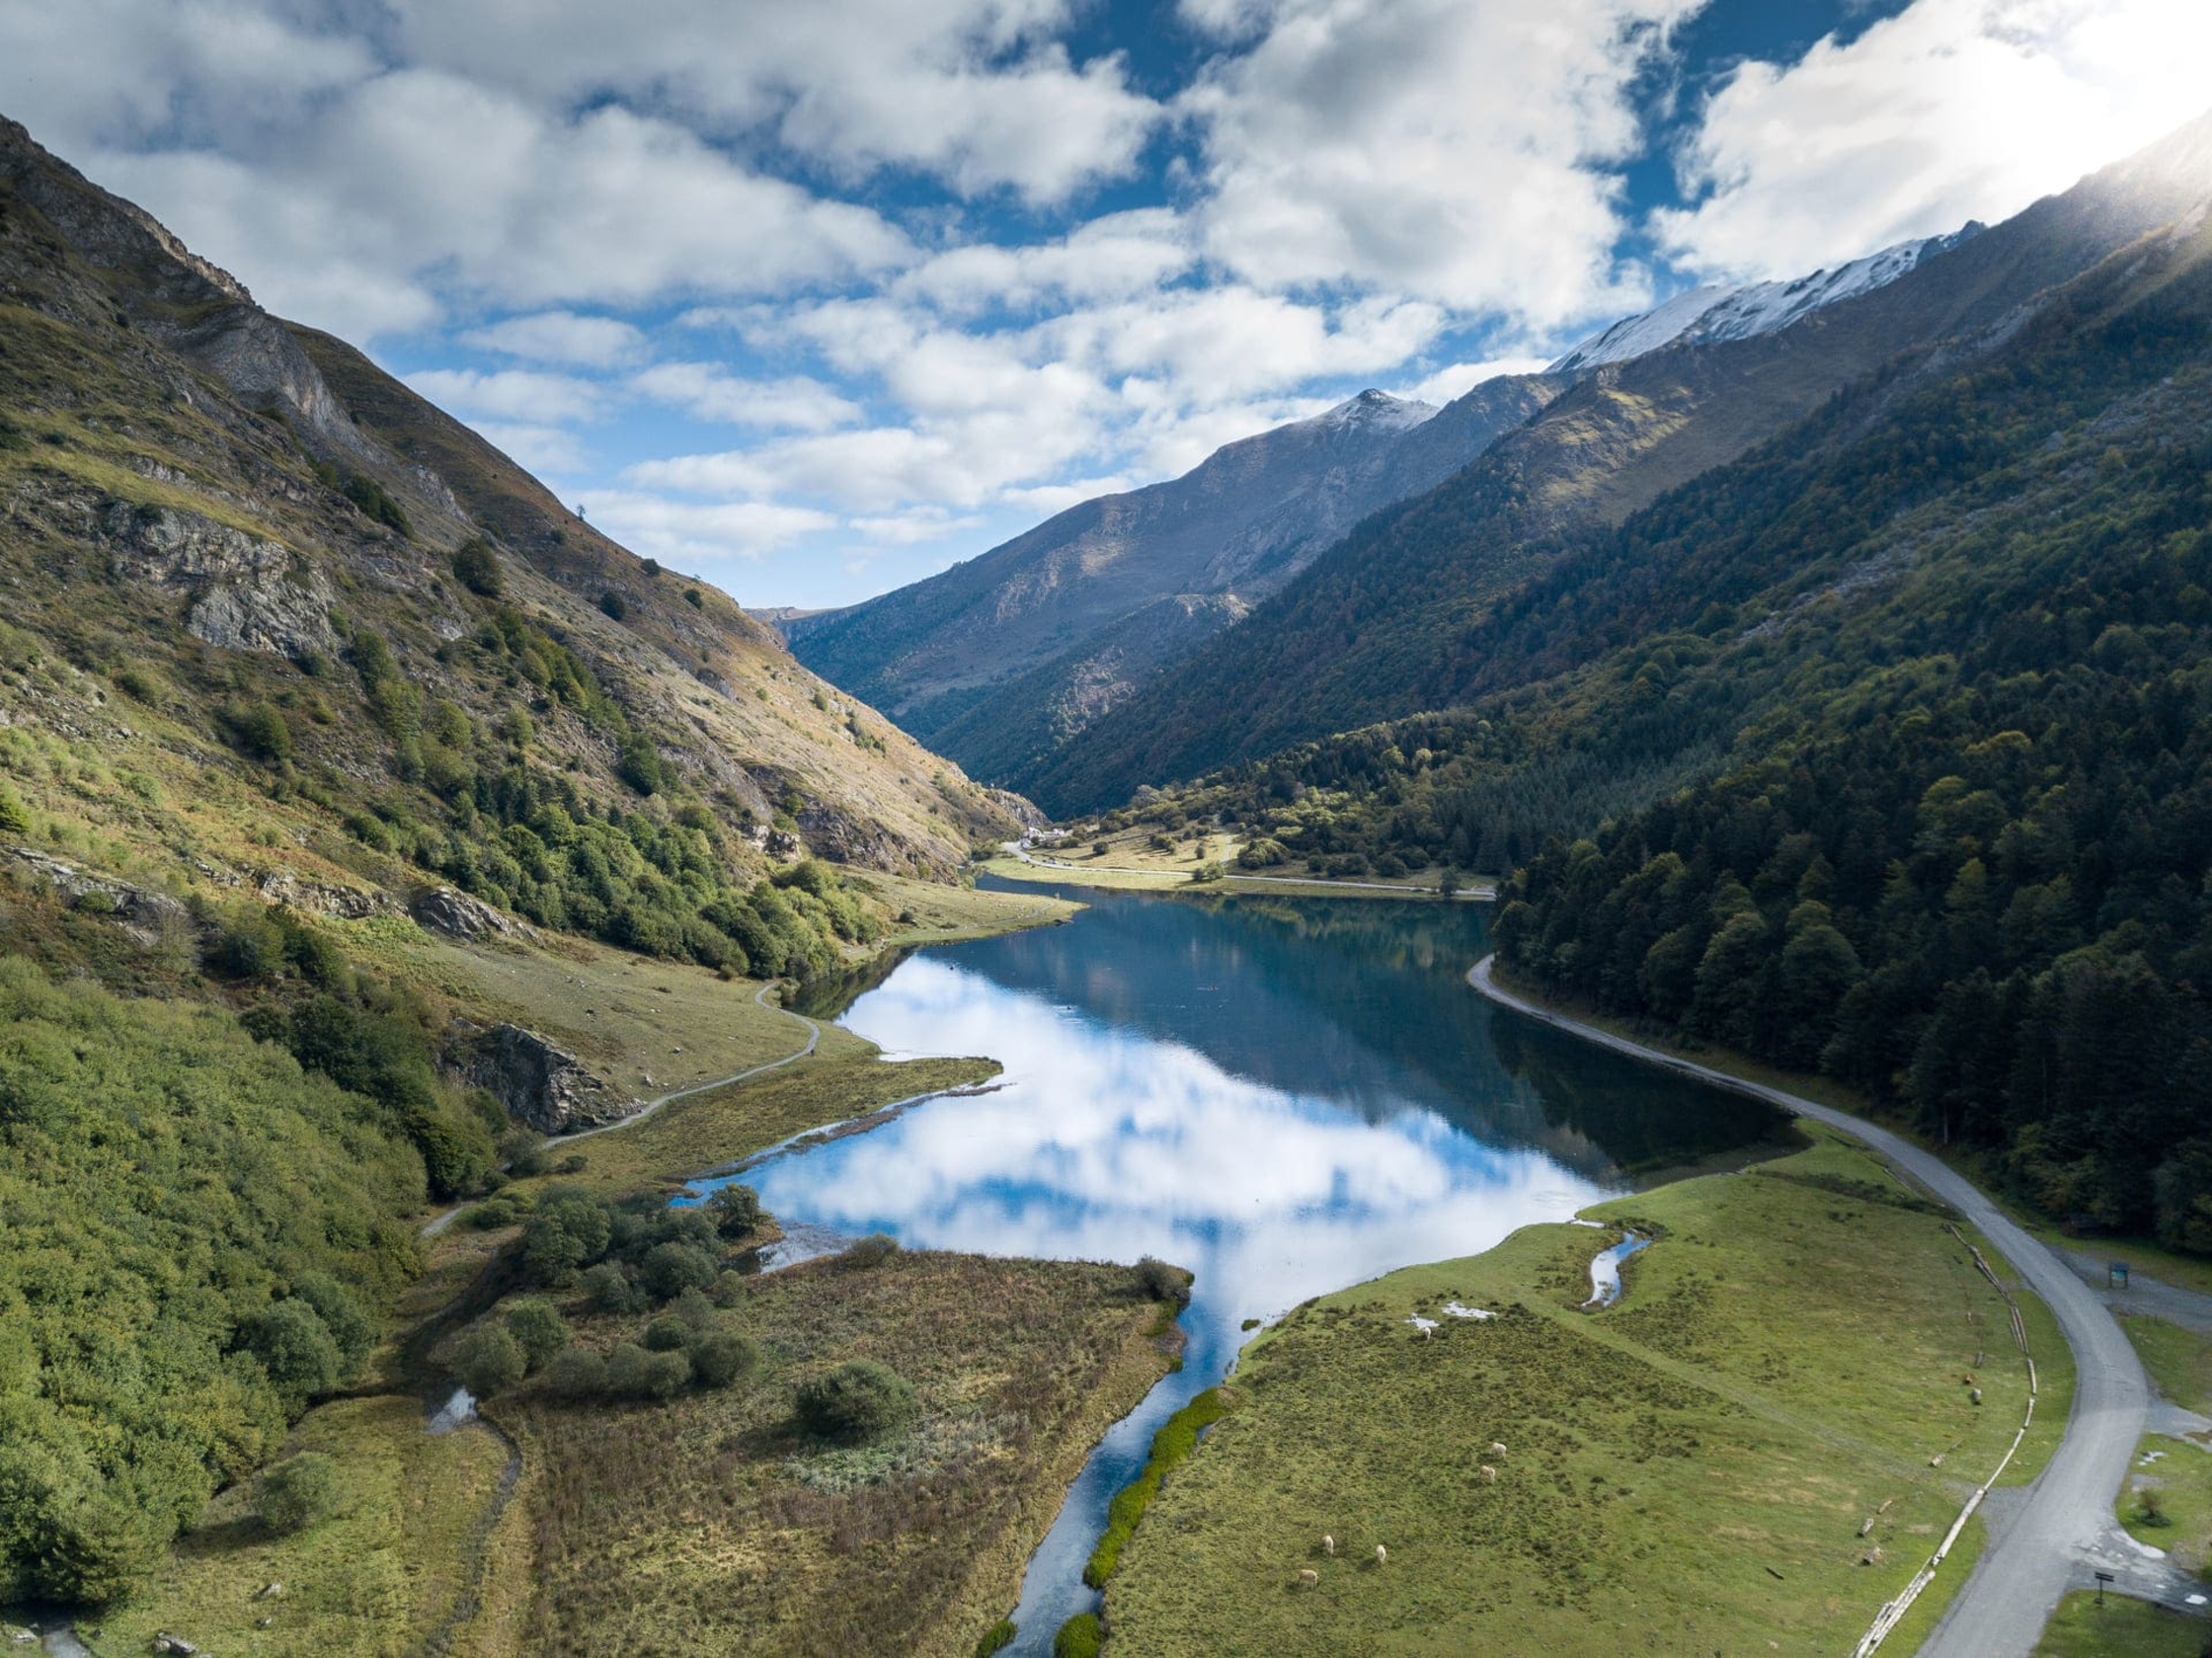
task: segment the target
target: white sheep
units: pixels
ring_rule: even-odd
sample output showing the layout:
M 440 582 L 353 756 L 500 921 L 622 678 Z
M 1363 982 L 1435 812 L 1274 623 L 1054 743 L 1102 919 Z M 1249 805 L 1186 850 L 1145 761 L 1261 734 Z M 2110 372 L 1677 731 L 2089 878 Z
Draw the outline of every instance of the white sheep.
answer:
M 1489 1454 L 1495 1458 L 1502 1459 L 1507 1455 L 1507 1447 L 1501 1442 L 1493 1441 L 1489 1448 Z
M 1318 1574 L 1315 1570 L 1308 1568 L 1300 1570 L 1298 1574 L 1298 1582 L 1302 1587 L 1310 1588 L 1318 1587 Z
M 1333 1535 L 1324 1534 L 1321 1540 L 1322 1545 L 1325 1555 L 1333 1558 L 1336 1551 L 1336 1546 Z
M 1478 1469 L 1479 1477 L 1486 1482 L 1495 1482 L 1498 1476 L 1497 1469 L 1489 1464 L 1483 1464 Z
M 1376 1561 L 1379 1566 L 1386 1565 L 1387 1560 L 1387 1552 L 1384 1545 L 1378 1543 L 1375 1549 Z

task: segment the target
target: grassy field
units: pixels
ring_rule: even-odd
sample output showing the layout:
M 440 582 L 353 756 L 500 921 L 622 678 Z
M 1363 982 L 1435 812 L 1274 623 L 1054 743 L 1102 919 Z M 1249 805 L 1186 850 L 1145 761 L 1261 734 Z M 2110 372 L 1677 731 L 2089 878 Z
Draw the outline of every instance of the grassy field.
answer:
M 846 872 L 855 885 L 879 898 L 894 912 L 894 929 L 885 942 L 895 947 L 972 939 L 1071 918 L 1082 906 L 1043 895 L 1010 894 L 969 887 L 947 886 L 879 872 L 850 870 Z
M 1150 1507 L 1106 1596 L 1112 1658 L 1284 1652 L 1545 1654 L 1846 1649 L 1923 1561 L 1973 1483 L 1989 1475 L 2021 1418 L 2027 1382 L 1999 1300 L 1937 1216 L 1858 1149 L 1818 1131 L 1811 1148 L 1743 1174 L 1702 1177 L 1595 1208 L 1593 1217 L 1657 1238 L 1627 1266 L 1627 1292 L 1613 1309 L 1586 1314 L 1589 1258 L 1620 1232 L 1565 1225 L 1526 1228 L 1486 1255 L 1407 1270 L 1306 1305 L 1247 1348 L 1233 1410 Z M 2064 1422 L 2071 1370 L 2050 1368 L 2036 1414 Z M 1439 1313 L 1450 1300 L 1502 1314 L 1481 1322 Z M 1417 1308 L 1442 1326 L 1424 1340 L 1405 1321 Z M 1932 1618 L 1960 1574 L 1946 1571 L 1925 1616 Z M 1338 1539 L 1338 1559 L 1320 1554 L 1322 1533 Z M 1298 1588 L 1302 1568 L 1320 1573 L 1318 1589 Z
M 2202 1575 L 2212 1570 L 2212 1451 L 2185 1440 L 2151 1434 L 2142 1442 L 2133 1467 L 2117 1498 L 2116 1511 L 2122 1524 L 2135 1540 L 2166 1551 L 2179 1567 Z
M 219 1495 L 196 1528 L 185 1534 L 151 1586 L 103 1619 L 88 1642 L 98 1654 L 143 1654 L 157 1631 L 170 1631 L 225 1658 L 397 1658 L 416 1649 L 451 1611 L 471 1538 L 507 1463 L 507 1452 L 495 1436 L 478 1427 L 435 1438 L 425 1434 L 422 1406 L 411 1398 L 390 1395 L 326 1403 L 301 1420 L 287 1451 L 319 1450 L 337 1460 L 344 1506 L 339 1516 L 303 1534 L 274 1538 L 257 1523 L 255 1483 Z M 283 1585 L 282 1597 L 257 1597 L 271 1582 Z
M 1017 1600 L 1020 1573 L 1092 1443 L 1167 1370 L 1155 1305 L 1140 1298 L 1130 1269 L 904 1252 L 865 1270 L 830 1258 L 750 1281 L 734 1317 L 763 1352 L 759 1372 L 729 1391 L 688 1394 L 663 1406 L 567 1408 L 523 1390 L 499 1406 L 541 1474 L 531 1488 L 532 1547 L 516 1551 L 505 1569 L 533 1576 L 538 1590 L 527 1618 L 471 1634 L 469 1651 L 558 1655 L 728 1653 L 736 1642 L 759 1658 L 884 1652 L 963 1658 Z M 801 1381 L 856 1356 L 885 1362 L 914 1382 L 923 1405 L 917 1424 L 892 1443 L 863 1450 L 823 1450 L 792 1424 L 792 1391 Z M 595 1318 L 574 1313 L 583 1339 L 603 1346 L 632 1334 L 636 1321 Z
M 2067 1594 L 2047 1625 L 2034 1658 L 2199 1658 L 2206 1650 L 2208 1630 L 2205 1622 L 2116 1595 L 2106 1597 L 2100 1606 L 2094 1593 L 2083 1591 Z
M 2118 1319 L 2162 1395 L 2185 1408 L 2212 1415 L 2212 1338 L 2150 1315 L 2121 1313 Z

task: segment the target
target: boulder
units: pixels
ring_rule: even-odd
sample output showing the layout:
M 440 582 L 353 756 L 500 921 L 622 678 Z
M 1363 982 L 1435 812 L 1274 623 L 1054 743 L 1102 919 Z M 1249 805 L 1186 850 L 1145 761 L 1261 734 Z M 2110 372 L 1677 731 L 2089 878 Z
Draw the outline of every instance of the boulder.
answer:
M 490 1091 L 511 1117 L 545 1135 L 558 1135 L 619 1121 L 638 1110 L 637 1103 L 620 1094 L 569 1053 L 538 1034 L 505 1022 L 485 1031 L 465 1034 L 456 1047 L 465 1080 Z
M 7 850 L 18 869 L 77 903 L 102 906 L 123 928 L 143 943 L 154 943 L 166 930 L 187 925 L 192 917 L 183 904 L 167 895 L 116 879 L 93 874 L 63 860 L 20 844 Z
M 475 898 L 450 887 L 439 887 L 422 895 L 414 905 L 415 919 L 430 929 L 467 941 L 489 937 L 524 939 L 537 937 L 534 929 Z

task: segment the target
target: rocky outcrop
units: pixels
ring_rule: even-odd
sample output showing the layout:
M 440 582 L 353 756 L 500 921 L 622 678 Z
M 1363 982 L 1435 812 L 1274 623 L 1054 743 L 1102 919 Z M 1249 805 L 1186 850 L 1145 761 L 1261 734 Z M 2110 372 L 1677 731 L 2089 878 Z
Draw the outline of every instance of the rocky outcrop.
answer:
M 114 879 L 95 875 L 67 862 L 26 846 L 9 847 L 10 858 L 15 868 L 60 893 L 79 906 L 96 907 L 113 915 L 123 928 L 144 943 L 153 943 L 167 932 L 191 924 L 191 913 L 182 903 L 164 894 Z
M 538 936 L 534 928 L 468 895 L 450 887 L 439 887 L 422 895 L 414 905 L 415 918 L 427 928 L 457 938 L 472 941 L 486 938 L 530 939 Z
M 454 1046 L 464 1079 L 493 1093 L 511 1117 L 543 1134 L 557 1135 L 615 1122 L 635 1113 L 639 1104 L 623 1097 L 569 1053 L 532 1031 L 505 1022 L 485 1031 L 464 1030 Z
M 328 617 L 337 597 L 328 581 L 307 559 L 276 541 L 257 537 L 193 512 L 117 503 L 108 510 L 102 526 L 118 575 L 187 595 L 185 627 L 197 637 L 218 648 L 260 651 L 299 659 L 311 652 L 331 652 L 337 643 Z

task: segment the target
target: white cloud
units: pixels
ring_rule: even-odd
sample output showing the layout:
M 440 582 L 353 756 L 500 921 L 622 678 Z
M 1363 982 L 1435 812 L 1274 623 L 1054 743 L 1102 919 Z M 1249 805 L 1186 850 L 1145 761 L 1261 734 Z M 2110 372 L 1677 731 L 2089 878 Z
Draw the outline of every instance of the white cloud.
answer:
M 629 383 L 636 392 L 659 403 L 683 410 L 701 420 L 764 430 L 825 431 L 858 422 L 864 411 L 816 379 L 801 376 L 775 380 L 758 380 L 736 375 L 713 362 L 681 361 L 656 364 L 633 375 Z
M 587 367 L 607 368 L 634 360 L 646 353 L 646 336 L 635 326 L 616 319 L 559 310 L 511 318 L 461 334 L 461 343 L 529 360 Z
M 471 422 L 473 430 L 527 470 L 541 478 L 547 474 L 575 474 L 584 470 L 589 460 L 576 434 L 559 427 L 535 424 L 478 420 Z
M 407 375 L 407 383 L 421 395 L 457 415 L 547 425 L 593 419 L 602 411 L 601 390 L 592 382 L 566 375 L 519 369 L 492 371 L 434 369 Z
M 804 537 L 837 527 L 838 520 L 831 514 L 806 508 L 766 502 L 685 503 L 641 492 L 590 492 L 584 501 L 590 521 L 636 551 L 678 569 L 697 570 L 733 560 L 755 562 Z
M 1642 298 L 1638 274 L 1618 264 L 1619 189 L 1608 167 L 1632 155 L 1639 139 L 1626 92 L 1664 27 L 1694 12 L 1702 0 L 1547 0 L 1539 8 L 1443 0 L 1282 0 L 1251 49 L 1220 59 L 1180 102 L 1201 132 L 1203 197 L 1195 209 L 1209 252 L 1253 284 L 1273 288 L 1344 282 L 1432 300 L 1460 311 L 1497 311 L 1541 331 Z M 1209 3 L 1194 8 L 1198 22 L 1237 27 L 1251 18 L 1246 8 Z
M 1125 176 L 1162 112 L 1131 87 L 1118 56 L 1075 65 L 1058 40 L 1075 9 L 1070 0 L 634 0 L 631 4 L 551 6 L 540 0 L 395 0 L 406 47 L 492 84 L 515 85 L 546 104 L 573 104 L 614 94 L 728 135 L 759 130 L 855 178 L 889 165 L 927 171 L 972 194 L 1007 186 L 1037 201 L 1059 200 L 1092 180 Z
M 1196 260 L 1187 227 L 1179 215 L 1163 208 L 1110 214 L 1090 221 L 1058 241 L 1015 247 L 980 243 L 952 249 L 931 258 L 898 279 L 890 289 L 901 298 L 923 301 L 949 314 L 969 314 L 995 307 L 1018 309 L 1049 301 L 1086 303 L 1129 298 L 1151 291 L 1188 271 Z
M 2205 68 L 2212 60 L 2212 9 L 2197 0 L 1917 0 L 1846 44 L 1826 39 L 1792 65 L 1747 62 L 1713 95 L 1680 163 L 1686 186 L 1708 193 L 1695 207 L 1653 215 L 1663 245 L 1684 267 L 1713 275 L 1775 276 L 1802 273 L 1902 239 L 1953 229 L 1967 218 L 1999 219 L 2195 117 L 2211 99 Z
M 1410 384 L 1399 387 L 1391 395 L 1441 406 L 1456 400 L 1483 382 L 1496 377 L 1540 373 L 1551 358 L 1537 356 L 1510 356 L 1474 362 L 1456 363 L 1436 370 Z

